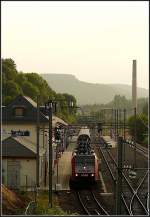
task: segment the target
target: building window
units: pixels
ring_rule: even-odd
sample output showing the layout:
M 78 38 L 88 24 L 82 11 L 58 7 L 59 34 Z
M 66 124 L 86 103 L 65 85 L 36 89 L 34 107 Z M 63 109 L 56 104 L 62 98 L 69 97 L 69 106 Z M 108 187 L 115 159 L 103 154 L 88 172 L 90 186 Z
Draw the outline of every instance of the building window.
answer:
M 23 117 L 24 115 L 24 108 L 22 108 L 18 107 L 17 109 L 16 107 L 14 112 L 16 117 Z

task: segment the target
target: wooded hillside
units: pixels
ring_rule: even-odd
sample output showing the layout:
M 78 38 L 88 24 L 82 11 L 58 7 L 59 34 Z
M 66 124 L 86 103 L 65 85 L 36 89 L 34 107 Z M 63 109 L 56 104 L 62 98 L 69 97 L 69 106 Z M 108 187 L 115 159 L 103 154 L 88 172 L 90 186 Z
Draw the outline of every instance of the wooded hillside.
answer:
M 37 96 L 40 95 L 40 104 L 43 105 L 50 99 L 61 101 L 61 105 L 57 112 L 57 116 L 58 116 L 66 121 L 70 122 L 74 121 L 75 117 L 75 111 L 74 111 L 70 114 L 67 104 L 68 101 L 71 100 L 75 103 L 73 104 L 76 105 L 76 100 L 74 96 L 67 93 L 56 93 L 48 84 L 39 74 L 33 72 L 31 73 L 25 73 L 17 71 L 17 67 L 13 59 L 2 59 L 2 104 L 4 105 L 8 105 L 14 98 L 20 94 L 31 97 L 35 102 L 37 100 Z

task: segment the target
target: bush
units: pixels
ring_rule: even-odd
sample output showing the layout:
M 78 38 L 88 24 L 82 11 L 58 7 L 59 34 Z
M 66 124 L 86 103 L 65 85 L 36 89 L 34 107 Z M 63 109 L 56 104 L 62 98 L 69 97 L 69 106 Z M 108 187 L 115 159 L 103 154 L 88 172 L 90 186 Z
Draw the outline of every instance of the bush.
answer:
M 135 121 L 135 117 L 133 116 L 131 116 L 128 120 L 130 134 L 134 137 L 134 133 L 135 123 L 136 122 L 136 136 L 137 136 L 136 140 L 137 142 L 141 142 L 142 143 L 145 137 L 145 134 L 149 133 L 148 132 L 148 119 L 146 115 L 144 114 L 140 115 L 139 117 L 138 114 Z
M 148 146 L 148 137 L 145 137 L 143 143 L 145 146 Z
M 66 215 L 64 216 L 69 215 L 79 215 L 76 213 L 72 213 L 63 211 L 59 206 L 56 206 L 52 208 L 46 208 L 46 209 L 38 205 L 35 210 L 34 214 L 43 215 Z

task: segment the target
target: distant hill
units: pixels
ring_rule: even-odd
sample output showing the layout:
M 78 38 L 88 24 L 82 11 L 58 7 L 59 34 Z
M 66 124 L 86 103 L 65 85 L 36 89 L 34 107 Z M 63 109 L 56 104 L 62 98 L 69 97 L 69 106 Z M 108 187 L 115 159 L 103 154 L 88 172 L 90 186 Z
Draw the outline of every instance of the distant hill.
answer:
M 53 89 L 57 92 L 63 93 L 67 93 L 71 94 L 75 96 L 79 105 L 99 103 L 99 104 L 103 103 L 107 103 L 113 100 L 114 96 L 117 94 L 123 95 L 128 99 L 130 99 L 132 95 L 132 89 L 131 85 L 117 84 L 96 84 L 84 82 L 77 79 L 74 75 L 64 74 L 40 74 L 48 83 L 52 89 Z M 148 90 L 143 88 L 138 88 L 137 92 L 138 98 L 143 97 L 148 97 Z

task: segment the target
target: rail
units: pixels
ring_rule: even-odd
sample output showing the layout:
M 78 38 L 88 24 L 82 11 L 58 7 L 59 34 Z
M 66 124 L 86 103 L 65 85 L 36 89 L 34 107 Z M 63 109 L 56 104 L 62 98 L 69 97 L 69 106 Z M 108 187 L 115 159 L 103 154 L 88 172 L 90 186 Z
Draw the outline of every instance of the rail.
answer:
M 136 144 L 136 148 L 137 152 L 138 150 L 143 153 L 144 156 L 148 158 L 148 149 L 144 147 L 141 147 L 141 145 L 137 143 Z M 134 143 L 131 139 L 131 141 L 127 141 L 127 140 L 124 142 L 134 148 Z
M 104 209 L 95 196 L 93 192 L 94 191 L 89 190 L 83 191 L 77 191 L 78 198 L 80 202 L 81 206 L 82 205 L 84 212 L 88 215 L 109 215 L 107 211 Z M 88 204 L 90 201 L 90 206 L 88 206 Z M 84 195 L 84 201 L 82 198 Z M 92 208 L 91 206 L 92 204 Z
M 82 206 L 86 214 L 90 215 L 90 213 L 84 204 L 81 198 L 80 193 L 81 192 L 77 192 L 78 198 L 80 202 L 80 203 Z
M 134 189 L 125 175 L 123 171 L 122 173 L 123 177 L 127 184 L 133 194 L 137 199 L 137 200 L 140 204 L 147 216 L 148 214 L 148 212 L 143 203 Z M 107 150 L 108 153 L 111 158 L 114 162 L 114 163 L 116 166 L 117 168 L 117 163 L 109 151 Z
M 133 188 L 129 181 L 125 175 L 124 172 L 122 174 L 124 179 L 127 184 L 128 188 L 129 186 L 130 191 L 134 196 L 137 200 L 140 205 L 146 214 L 147 216 L 148 214 L 148 209 L 146 208 L 136 192 Z M 116 184 L 115 180 L 116 180 L 111 169 L 107 160 L 106 157 L 105 157 L 101 147 L 99 147 L 99 149 L 101 152 L 106 164 L 108 168 L 112 178 L 115 183 L 116 186 Z M 129 215 L 132 215 L 132 213 L 130 209 L 127 204 L 126 200 L 125 199 L 123 194 L 121 197 L 121 198 L 123 202 L 123 203 L 125 206 L 125 208 Z M 110 150 L 105 149 L 107 153 L 108 153 L 110 158 L 113 162 L 116 167 L 117 167 L 117 163 L 114 158 L 109 151 Z M 105 141 L 102 137 L 100 143 L 104 145 L 105 145 L 106 142 Z M 140 190 L 140 187 L 139 188 Z M 148 202 L 148 199 L 147 200 Z
M 138 191 L 142 185 L 145 180 L 146 176 L 147 178 L 148 172 L 147 170 L 147 172 L 143 178 L 135 192 L 132 197 L 130 203 L 130 211 L 133 216 L 133 203 L 134 199 L 138 192 Z M 145 208 L 144 209 L 145 211 Z
M 112 178 L 114 184 L 116 187 L 116 179 L 112 171 L 106 158 L 104 155 L 104 154 L 101 149 L 100 147 L 99 151 L 100 150 L 104 159 L 108 169 Z M 123 194 L 121 198 L 126 210 L 129 215 L 130 215 L 130 211 L 128 207 L 124 197 L 123 198 Z

